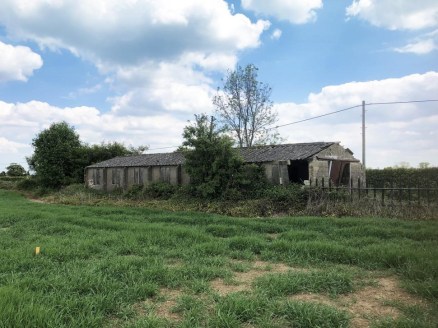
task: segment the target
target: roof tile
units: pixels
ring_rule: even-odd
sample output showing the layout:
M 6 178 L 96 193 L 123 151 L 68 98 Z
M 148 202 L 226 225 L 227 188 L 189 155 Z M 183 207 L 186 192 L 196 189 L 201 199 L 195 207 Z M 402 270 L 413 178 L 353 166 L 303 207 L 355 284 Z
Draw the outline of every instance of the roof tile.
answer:
M 245 162 L 254 163 L 287 160 L 299 160 L 309 158 L 334 144 L 334 142 L 314 142 L 312 143 L 303 143 L 261 146 L 241 148 L 236 148 L 243 158 Z M 174 152 L 172 153 L 164 153 L 146 154 L 122 157 L 117 157 L 98 163 L 88 166 L 89 167 L 122 167 L 145 166 L 164 166 L 184 164 L 185 160 L 184 156 L 182 152 Z

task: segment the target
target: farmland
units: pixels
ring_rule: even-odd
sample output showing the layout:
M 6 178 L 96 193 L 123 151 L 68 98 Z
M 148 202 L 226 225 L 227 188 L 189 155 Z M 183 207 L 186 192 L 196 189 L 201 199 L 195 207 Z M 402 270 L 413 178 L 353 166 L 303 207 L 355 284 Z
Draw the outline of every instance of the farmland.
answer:
M 264 218 L 237 218 L 194 212 L 174 212 L 137 207 L 91 206 L 70 206 L 32 202 L 13 192 L 0 190 L 0 327 L 331 327 L 434 327 L 438 319 L 438 222 L 355 218 L 288 217 Z M 36 246 L 41 247 L 41 254 L 33 254 Z

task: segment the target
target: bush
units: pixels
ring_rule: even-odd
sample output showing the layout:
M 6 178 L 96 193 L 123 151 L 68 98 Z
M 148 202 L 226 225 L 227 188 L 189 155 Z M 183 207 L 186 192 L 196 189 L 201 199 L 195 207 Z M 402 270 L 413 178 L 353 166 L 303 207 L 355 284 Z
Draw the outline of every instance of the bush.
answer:
M 309 192 L 300 185 L 296 184 L 291 184 L 286 186 L 281 186 L 275 185 L 265 189 L 262 192 L 262 197 L 279 209 L 283 208 L 288 209 L 302 210 L 302 209 L 306 208 Z
M 144 195 L 143 192 L 144 192 L 143 187 L 142 185 L 133 185 L 130 189 L 123 193 L 126 198 L 135 200 L 142 199 Z
M 143 193 L 146 196 L 151 198 L 164 199 L 168 199 L 172 197 L 176 192 L 178 188 L 177 186 L 172 185 L 168 183 L 161 182 L 157 182 L 147 186 L 144 188 Z
M 17 182 L 27 178 L 26 176 L 0 176 L 0 181 L 4 181 Z
M 252 195 L 248 198 L 253 198 L 260 195 L 260 191 L 264 190 L 269 187 L 268 181 L 265 174 L 265 170 L 263 166 L 254 164 L 246 164 L 242 166 L 238 175 L 238 189 L 243 192 L 247 192 L 247 195 Z
M 24 191 L 33 191 L 39 188 L 40 184 L 40 183 L 39 179 L 33 176 L 34 177 L 30 177 L 23 179 L 21 179 L 17 184 L 17 189 Z

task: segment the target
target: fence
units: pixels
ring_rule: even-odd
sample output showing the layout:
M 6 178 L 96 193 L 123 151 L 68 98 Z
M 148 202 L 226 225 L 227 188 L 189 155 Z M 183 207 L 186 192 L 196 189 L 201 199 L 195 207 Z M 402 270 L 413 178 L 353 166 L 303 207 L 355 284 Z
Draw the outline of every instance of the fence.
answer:
M 389 187 L 374 187 L 366 185 L 359 178 L 356 185 L 351 178 L 348 185 L 338 186 L 334 185 L 330 180 L 325 180 L 322 178 L 310 180 L 310 186 L 316 187 L 324 193 L 325 193 L 328 199 L 334 199 L 344 201 L 348 201 L 359 200 L 365 198 L 379 203 L 383 206 L 391 205 L 410 206 L 418 205 L 419 206 L 438 206 L 438 188 L 423 188 L 419 186 L 415 187 L 398 187 L 393 185 Z

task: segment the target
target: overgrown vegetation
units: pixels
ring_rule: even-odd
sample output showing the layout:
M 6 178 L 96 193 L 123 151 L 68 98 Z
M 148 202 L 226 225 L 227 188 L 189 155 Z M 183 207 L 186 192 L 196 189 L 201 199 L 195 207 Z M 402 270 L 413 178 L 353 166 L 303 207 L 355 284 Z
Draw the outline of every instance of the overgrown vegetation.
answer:
M 248 185 L 244 184 L 245 178 L 238 178 L 241 183 L 239 188 L 230 188 L 227 192 L 216 198 L 202 198 L 192 186 L 177 186 L 166 183 L 160 182 L 144 186 L 135 185 L 125 192 L 121 188 L 109 193 L 86 188 L 83 184 L 75 184 L 56 190 L 40 187 L 34 177 L 29 177 L 16 179 L 0 177 L 0 189 L 17 190 L 32 198 L 39 198 L 47 202 L 75 205 L 105 205 L 130 206 L 162 209 L 174 211 L 197 211 L 245 217 L 269 217 L 281 215 L 308 215 L 326 217 L 342 217 L 346 216 L 365 217 L 377 217 L 398 218 L 408 220 L 436 220 L 438 216 L 438 204 L 433 200 L 428 204 L 424 199 L 419 205 L 416 200 L 411 203 L 401 204 L 397 201 L 387 201 L 385 205 L 381 204 L 380 198 L 374 199 L 372 193 L 367 197 L 364 193 L 360 199 L 356 195 L 352 198 L 347 190 L 329 191 L 316 188 L 307 188 L 296 184 L 285 186 L 271 185 L 267 184 L 261 179 L 255 179 Z M 248 176 L 261 173 L 260 166 L 244 166 L 240 174 L 245 177 L 245 170 L 249 170 Z
M 267 183 L 263 169 L 255 165 L 244 164 L 243 160 L 237 153 L 233 146 L 233 140 L 217 128 L 213 117 L 209 118 L 205 114 L 201 115 L 195 115 L 195 122 L 185 127 L 183 135 L 184 139 L 182 147 L 179 149 L 184 153 L 185 161 L 185 169 L 190 177 L 190 186 L 188 189 L 193 196 L 204 199 L 240 199 L 246 193 L 257 192 L 258 188 L 265 188 Z
M 356 327 L 356 320 L 366 320 L 370 325 L 404 327 L 434 327 L 438 319 L 438 221 L 402 221 L 383 219 L 352 218 L 280 217 L 273 219 L 245 219 L 191 212 L 172 212 L 143 208 L 108 206 L 73 206 L 33 203 L 14 192 L 0 191 L 0 327 L 288 327 Z M 363 302 L 366 290 L 387 290 L 387 286 L 381 285 L 382 277 L 401 284 L 410 294 L 393 287 L 379 299 L 373 299 L 375 309 L 389 307 L 391 316 L 355 312 L 354 300 Z M 305 300 L 318 294 L 324 301 Z M 36 246 L 41 246 L 41 255 L 32 255 Z
M 185 126 L 183 135 L 184 139 L 183 146 L 179 149 L 184 152 L 185 162 L 185 168 L 190 177 L 192 186 L 197 195 L 204 198 L 211 198 L 220 196 L 224 193 L 236 183 L 235 178 L 240 169 L 244 161 L 240 158 L 232 147 L 233 143 L 232 139 L 218 131 L 212 116 L 210 121 L 207 115 L 195 115 L 195 120 L 194 124 Z

